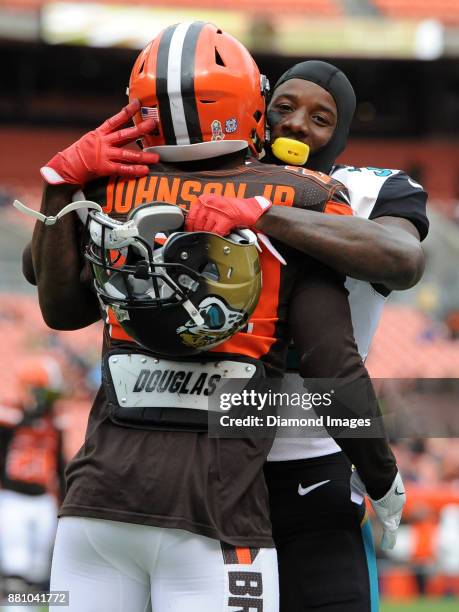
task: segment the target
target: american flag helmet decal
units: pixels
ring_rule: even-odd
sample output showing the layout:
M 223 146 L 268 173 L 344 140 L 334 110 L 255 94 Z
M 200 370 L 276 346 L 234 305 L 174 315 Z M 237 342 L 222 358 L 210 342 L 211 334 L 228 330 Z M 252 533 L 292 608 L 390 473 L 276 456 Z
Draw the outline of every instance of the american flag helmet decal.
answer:
M 159 121 L 159 117 L 158 108 L 156 107 L 141 107 L 140 111 L 141 113 L 142 120 L 149 119 L 147 118 L 152 118 L 156 120 L 157 121 Z

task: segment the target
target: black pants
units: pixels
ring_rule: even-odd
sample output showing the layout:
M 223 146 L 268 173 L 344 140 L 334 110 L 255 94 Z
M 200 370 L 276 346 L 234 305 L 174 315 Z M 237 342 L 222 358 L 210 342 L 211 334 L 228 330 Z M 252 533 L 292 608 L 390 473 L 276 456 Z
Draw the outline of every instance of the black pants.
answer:
M 351 468 L 343 453 L 338 453 L 317 458 L 294 461 L 266 463 L 265 474 L 269 489 L 274 538 L 278 553 L 280 585 L 280 612 L 305 612 L 321 610 L 328 612 L 374 612 L 378 611 L 376 570 L 369 523 L 362 526 L 365 515 L 365 506 L 351 502 L 349 483 Z

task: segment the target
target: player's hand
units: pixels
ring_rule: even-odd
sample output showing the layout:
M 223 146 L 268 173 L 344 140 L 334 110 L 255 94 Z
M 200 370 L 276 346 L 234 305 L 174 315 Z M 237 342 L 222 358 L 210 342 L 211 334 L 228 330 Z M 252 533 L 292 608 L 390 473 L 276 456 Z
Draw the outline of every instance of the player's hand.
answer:
M 158 162 L 159 156 L 154 153 L 135 151 L 123 147 L 142 136 L 152 132 L 158 123 L 150 118 L 133 127 L 121 129 L 140 109 L 140 103 L 137 99 L 126 106 L 117 114 L 107 120 L 95 130 L 88 133 L 63 151 L 56 154 L 40 171 L 45 181 L 53 185 L 65 183 L 82 186 L 95 178 L 111 175 L 117 175 L 127 177 L 139 177 L 147 175 L 149 171 L 147 164 L 153 164 Z
M 261 196 L 246 199 L 227 197 L 216 195 L 200 195 L 192 204 L 185 223 L 185 231 L 199 231 L 213 232 L 222 236 L 227 235 L 236 228 L 252 228 L 258 220 L 272 205 L 271 201 Z
M 396 541 L 397 533 L 406 499 L 405 489 L 399 471 L 397 474 L 389 490 L 381 499 L 375 500 L 368 496 L 375 513 L 383 527 L 383 534 L 381 542 L 381 549 L 388 550 L 394 548 Z M 351 489 L 353 489 L 363 496 L 367 495 L 365 486 L 355 470 L 351 476 Z

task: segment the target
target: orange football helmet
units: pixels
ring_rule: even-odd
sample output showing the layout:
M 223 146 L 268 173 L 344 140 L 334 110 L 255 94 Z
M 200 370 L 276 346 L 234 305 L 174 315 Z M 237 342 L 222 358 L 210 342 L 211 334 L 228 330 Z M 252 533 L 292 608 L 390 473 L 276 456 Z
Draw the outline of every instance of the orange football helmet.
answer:
M 25 405 L 29 411 L 38 407 L 40 408 L 44 405 L 50 405 L 64 393 L 64 384 L 63 373 L 60 365 L 54 358 L 46 356 L 37 356 L 24 361 L 17 373 L 17 380 L 21 389 L 22 399 Z
M 18 372 L 18 379 L 20 384 L 26 386 L 36 388 L 49 388 L 55 391 L 62 392 L 64 384 L 62 371 L 59 363 L 54 358 L 46 356 L 38 356 L 40 357 L 30 358 L 23 363 Z
M 158 153 L 163 161 L 183 161 L 205 159 L 249 148 L 258 157 L 263 149 L 265 126 L 265 100 L 269 85 L 266 77 L 262 76 L 252 56 L 238 40 L 209 23 L 197 21 L 173 25 L 162 31 L 139 55 L 131 73 L 128 93 L 130 101 L 136 98 L 141 100 L 142 110 L 133 118 L 136 124 L 150 116 L 159 120 L 159 126 L 156 132 L 142 138 L 142 144 Z

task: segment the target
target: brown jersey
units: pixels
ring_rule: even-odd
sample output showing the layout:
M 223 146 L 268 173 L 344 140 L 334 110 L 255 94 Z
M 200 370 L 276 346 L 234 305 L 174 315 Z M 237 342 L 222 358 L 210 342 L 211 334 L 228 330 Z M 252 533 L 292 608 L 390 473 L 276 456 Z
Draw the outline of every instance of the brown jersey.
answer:
M 268 498 L 261 470 L 272 442 L 266 439 L 214 439 L 203 433 L 131 429 L 114 424 L 109 417 L 106 391 L 102 385 L 91 410 L 85 443 L 67 469 L 68 488 L 61 514 L 93 517 L 188 530 L 239 546 L 273 546 L 269 517 Z M 240 197 L 263 195 L 278 205 L 299 207 L 321 212 L 351 214 L 343 186 L 329 177 L 300 168 L 269 166 L 257 162 L 235 168 L 202 172 L 188 172 L 180 168 L 159 164 L 153 167 L 147 177 L 127 180 L 115 177 L 94 182 L 85 191 L 85 197 L 101 204 L 106 213 L 121 220 L 136 206 L 153 201 L 172 203 L 187 209 L 196 196 L 209 193 Z M 263 249 L 260 258 L 263 277 L 263 287 L 259 303 L 246 328 L 215 349 L 219 353 L 253 358 L 263 363 L 268 376 L 282 374 L 287 338 L 287 307 L 296 278 L 305 265 L 314 266 L 313 260 L 295 258 L 282 244 L 275 245 L 288 258 L 288 265 L 283 265 L 268 249 Z M 108 310 L 104 338 L 104 351 L 118 345 L 136 347 Z
M 114 177 L 94 183 L 91 189 L 86 191 L 86 197 L 103 205 L 104 212 L 117 219 L 124 219 L 133 208 L 151 201 L 166 202 L 188 209 L 192 201 L 201 194 L 215 194 L 230 197 L 250 197 L 261 195 L 271 200 L 274 205 L 292 206 L 329 214 L 352 215 L 346 190 L 341 183 L 324 174 L 293 166 L 280 167 L 253 162 L 248 165 L 230 169 L 201 172 L 188 172 L 167 165 L 157 164 L 148 176 L 134 180 Z M 237 334 L 229 341 L 215 348 L 217 352 L 234 352 L 262 360 L 269 373 L 283 373 L 283 364 L 276 343 L 276 339 L 284 337 L 285 308 L 288 302 L 288 288 L 292 283 L 298 263 L 290 250 L 280 243 L 276 243 L 276 249 L 289 256 L 289 266 L 284 266 L 265 248 L 260 255 L 261 268 L 263 273 L 263 290 L 256 309 L 249 321 L 248 331 Z M 108 331 L 112 339 L 127 341 L 132 340 L 119 325 L 112 311 L 108 308 L 107 315 Z M 317 262 L 302 256 L 301 266 L 315 266 Z

